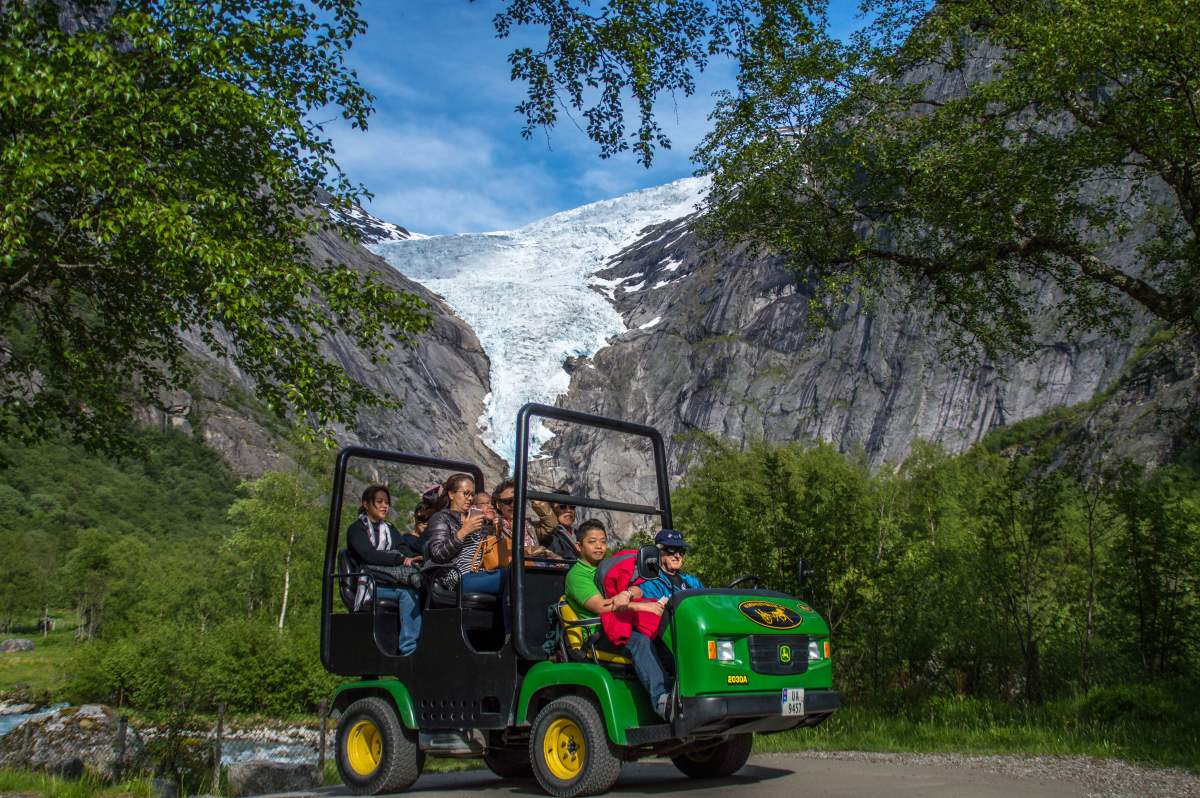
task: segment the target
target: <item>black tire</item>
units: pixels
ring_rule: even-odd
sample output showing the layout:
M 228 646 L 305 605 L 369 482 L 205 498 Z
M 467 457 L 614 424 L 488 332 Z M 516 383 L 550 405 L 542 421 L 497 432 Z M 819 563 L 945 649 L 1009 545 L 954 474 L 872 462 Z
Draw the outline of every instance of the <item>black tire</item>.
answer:
M 547 794 L 560 798 L 599 794 L 608 791 L 618 778 L 622 763 L 611 747 L 600 712 L 592 702 L 578 696 L 565 696 L 548 703 L 537 715 L 533 724 L 529 746 L 529 754 L 535 778 Z
M 403 791 L 412 785 L 420 775 L 424 761 L 424 754 L 418 747 L 416 735 L 403 727 L 392 704 L 387 700 L 376 697 L 358 699 L 348 707 L 339 719 L 336 738 L 336 763 L 344 784 L 356 795 L 370 795 Z
M 533 767 L 529 757 L 529 748 L 492 748 L 484 752 L 483 759 L 488 768 L 496 775 L 501 778 L 528 778 L 533 776 Z
M 750 754 L 753 742 L 753 734 L 738 734 L 730 737 L 714 746 L 686 752 L 671 757 L 672 761 L 679 770 L 690 778 L 715 778 L 729 776 L 742 768 L 746 763 Z

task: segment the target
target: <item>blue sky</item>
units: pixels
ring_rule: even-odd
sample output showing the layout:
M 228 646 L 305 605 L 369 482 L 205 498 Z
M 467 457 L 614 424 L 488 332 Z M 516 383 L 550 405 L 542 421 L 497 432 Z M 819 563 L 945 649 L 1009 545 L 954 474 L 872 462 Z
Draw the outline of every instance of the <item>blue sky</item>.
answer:
M 596 148 L 569 119 L 563 119 L 548 137 L 539 133 L 527 141 L 520 137 L 522 118 L 512 110 L 524 97 L 524 84 L 510 82 L 507 55 L 520 39 L 497 40 L 491 22 L 503 0 L 362 0 L 362 12 L 370 27 L 350 51 L 351 62 L 365 86 L 376 96 L 375 111 L 366 132 L 333 123 L 327 127 L 336 145 L 338 161 L 354 181 L 364 184 L 376 197 L 365 205 L 376 215 L 421 233 L 434 234 L 510 229 L 555 212 L 691 175 L 690 152 L 707 130 L 712 91 L 733 85 L 732 70 L 725 64 L 715 64 L 699 78 L 695 95 L 659 106 L 659 120 L 674 146 L 658 153 L 650 170 L 638 165 L 632 153 L 601 161 Z M 517 35 L 536 45 L 536 32 L 524 30 Z

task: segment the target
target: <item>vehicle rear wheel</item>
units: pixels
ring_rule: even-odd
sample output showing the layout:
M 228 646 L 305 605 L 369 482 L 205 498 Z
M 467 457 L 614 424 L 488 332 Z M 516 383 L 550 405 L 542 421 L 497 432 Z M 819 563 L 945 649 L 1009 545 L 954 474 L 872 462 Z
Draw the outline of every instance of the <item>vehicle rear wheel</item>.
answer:
M 556 798 L 569 798 L 606 792 L 617 781 L 622 763 L 610 746 L 600 712 L 591 702 L 578 696 L 565 696 L 548 703 L 537 715 L 531 732 L 529 752 L 535 777 L 543 790 Z
M 370 795 L 402 791 L 411 786 L 419 777 L 425 756 L 419 749 L 415 735 L 404 728 L 390 702 L 378 697 L 368 697 L 356 701 L 348 707 L 339 720 L 336 739 L 336 763 L 343 782 L 355 795 Z
M 732 775 L 746 764 L 752 747 L 753 734 L 741 734 L 732 736 L 714 746 L 685 752 L 672 757 L 672 761 L 681 772 L 692 778 L 714 778 Z
M 492 748 L 485 751 L 483 758 L 486 765 L 494 774 L 502 778 L 527 778 L 533 775 L 533 768 L 529 758 L 529 748 L 521 748 Z

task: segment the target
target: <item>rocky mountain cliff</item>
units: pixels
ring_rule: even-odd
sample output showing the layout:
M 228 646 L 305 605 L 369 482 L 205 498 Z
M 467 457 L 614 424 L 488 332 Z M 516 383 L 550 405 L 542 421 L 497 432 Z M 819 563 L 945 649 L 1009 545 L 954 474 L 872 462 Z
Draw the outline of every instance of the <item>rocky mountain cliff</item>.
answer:
M 324 354 L 346 366 L 352 378 L 382 394 L 399 399 L 403 406 L 397 411 L 372 410 L 362 413 L 355 426 L 338 433 L 339 442 L 443 456 L 478 463 L 492 483 L 507 469 L 503 461 L 479 439 L 475 420 L 482 414 L 484 397 L 490 392 L 489 362 L 474 332 L 436 295 L 399 274 L 379 257 L 333 233 L 322 233 L 307 242 L 314 258 L 345 263 L 362 272 L 372 274 L 391 287 L 415 293 L 429 303 L 434 326 L 419 337 L 415 349 L 394 348 L 383 365 L 378 366 L 345 335 L 338 335 L 321 346 Z M 288 427 L 253 399 L 253 383 L 229 361 L 216 359 L 198 339 L 187 340 L 198 365 L 195 384 L 175 390 L 166 400 L 165 409 L 147 412 L 147 421 L 195 431 L 240 474 L 251 478 L 269 469 L 285 467 L 291 462 L 284 443 Z M 392 236 L 399 229 L 363 215 L 371 224 L 363 230 L 365 240 L 371 240 L 375 227 Z
M 730 251 L 701 241 L 691 230 L 691 216 L 647 229 L 641 239 L 613 257 L 596 276 L 595 287 L 611 299 L 629 329 L 590 358 L 570 361 L 571 385 L 558 402 L 566 407 L 641 421 L 657 427 L 667 438 L 672 480 L 681 477 L 702 433 L 737 441 L 831 441 L 844 451 L 861 450 L 873 465 L 902 462 L 916 438 L 939 442 L 952 452 L 963 451 L 994 428 L 1062 407 L 1090 403 L 1070 438 L 1089 447 L 1149 464 L 1164 461 L 1196 432 L 1198 379 L 1195 348 L 1182 341 L 1147 349 L 1125 370 L 1137 344 L 1153 326 L 1135 314 L 1132 336 L 1123 341 L 1095 333 L 1069 339 L 1050 322 L 1060 294 L 1053 284 L 1034 286 L 1044 321 L 1039 349 L 1028 359 L 1004 363 L 956 361 L 945 357 L 948 322 L 886 295 L 870 303 L 851 293 L 825 328 L 810 319 L 811 292 L 774 257 L 752 257 L 743 248 Z M 641 447 L 601 441 L 580 429 L 561 429 L 542 451 L 550 457 L 541 465 L 551 477 L 617 498 L 648 500 L 653 494 L 651 473 L 632 466 L 646 459 Z M 929 81 L 927 95 L 936 99 L 959 95 L 965 85 L 987 78 L 999 53 L 982 47 L 961 73 L 943 74 L 933 69 L 911 77 Z M 1127 202 L 1134 228 L 1104 255 L 1122 266 L 1132 265 L 1148 228 L 1136 223 L 1148 206 Z M 1124 186 L 1107 183 L 1095 191 L 1122 196 Z
M 736 441 L 831 441 L 844 451 L 862 450 L 873 465 L 902 462 L 916 438 L 939 442 L 952 452 L 968 448 L 994 427 L 1093 399 L 1118 378 L 1134 344 L 1094 335 L 1073 343 L 1050 335 L 1033 358 L 1023 362 L 962 364 L 942 356 L 945 340 L 933 331 L 927 313 L 907 310 L 885 297 L 871 305 L 854 295 L 836 313 L 828 329 L 810 323 L 810 293 L 789 274 L 779 259 L 749 257 L 745 251 L 725 252 L 699 241 L 685 219 L 656 227 L 599 273 L 629 329 L 590 359 L 571 363 L 572 383 L 559 403 L 566 407 L 642 421 L 658 428 L 667 437 L 671 477 L 682 477 L 700 432 Z M 617 445 L 601 445 L 583 430 L 563 430 L 544 447 L 559 478 L 586 473 L 589 486 L 638 483 L 635 495 L 651 497 L 650 474 L 634 479 L 629 464 L 645 456 Z M 1053 302 L 1053 288 L 1044 288 L 1044 302 Z

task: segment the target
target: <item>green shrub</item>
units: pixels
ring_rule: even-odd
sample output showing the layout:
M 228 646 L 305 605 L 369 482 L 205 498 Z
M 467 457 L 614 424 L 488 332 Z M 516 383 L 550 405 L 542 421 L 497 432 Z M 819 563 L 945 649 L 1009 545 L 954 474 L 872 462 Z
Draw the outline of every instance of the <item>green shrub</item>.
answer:
M 1155 685 L 1131 685 L 1095 688 L 1081 699 L 1078 706 L 1078 717 L 1087 722 L 1117 723 L 1131 721 L 1148 722 L 1173 720 L 1178 714 L 1178 705 L 1165 690 Z

